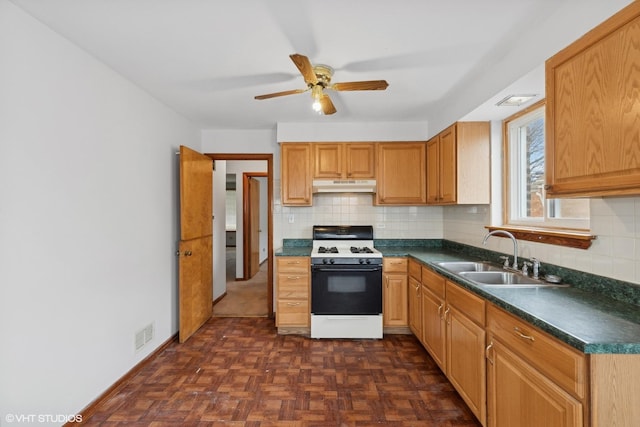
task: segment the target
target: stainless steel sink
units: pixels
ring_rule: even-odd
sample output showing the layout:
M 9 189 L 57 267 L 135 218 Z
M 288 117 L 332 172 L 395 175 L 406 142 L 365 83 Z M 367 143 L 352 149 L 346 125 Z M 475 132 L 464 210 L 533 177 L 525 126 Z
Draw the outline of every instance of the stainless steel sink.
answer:
M 436 264 L 452 273 L 471 272 L 499 271 L 501 269 L 489 263 L 483 262 L 469 262 L 462 261 L 458 262 L 440 262 Z
M 503 287 L 566 287 L 566 284 L 554 284 L 531 278 L 515 272 L 495 271 L 468 271 L 457 273 L 462 277 L 482 286 Z

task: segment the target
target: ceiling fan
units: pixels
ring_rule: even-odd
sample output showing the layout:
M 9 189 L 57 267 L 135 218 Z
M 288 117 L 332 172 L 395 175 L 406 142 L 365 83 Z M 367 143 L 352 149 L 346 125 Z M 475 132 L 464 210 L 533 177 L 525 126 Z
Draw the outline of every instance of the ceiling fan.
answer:
M 320 64 L 312 65 L 310 61 L 306 56 L 299 54 L 292 54 L 290 57 L 302 75 L 307 86 L 307 89 L 297 89 L 256 96 L 254 98 L 259 100 L 301 93 L 305 92 L 310 90 L 314 101 L 313 107 L 317 112 L 321 112 L 326 115 L 334 114 L 336 111 L 335 107 L 328 94 L 323 91 L 326 89 L 337 91 L 381 90 L 385 90 L 389 84 L 384 80 L 379 80 L 335 83 L 331 84 L 331 79 L 333 75 L 333 69 L 326 65 Z

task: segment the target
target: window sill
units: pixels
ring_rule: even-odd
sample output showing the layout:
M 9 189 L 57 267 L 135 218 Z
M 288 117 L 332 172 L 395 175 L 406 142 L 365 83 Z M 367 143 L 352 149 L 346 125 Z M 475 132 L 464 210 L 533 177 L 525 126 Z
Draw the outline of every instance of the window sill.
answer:
M 564 231 L 544 229 L 539 229 L 531 227 L 501 226 L 485 226 L 489 231 L 500 230 L 510 231 L 516 239 L 541 243 L 550 244 L 567 247 L 582 249 L 588 249 L 591 245 L 596 236 L 586 233 Z

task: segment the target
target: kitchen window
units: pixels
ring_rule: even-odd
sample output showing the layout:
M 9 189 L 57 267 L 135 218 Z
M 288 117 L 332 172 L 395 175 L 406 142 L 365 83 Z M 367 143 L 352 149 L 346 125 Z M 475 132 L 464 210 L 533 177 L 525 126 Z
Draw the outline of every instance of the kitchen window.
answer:
M 588 247 L 593 237 L 589 235 L 589 199 L 547 199 L 545 192 L 545 105 L 543 100 L 504 120 L 503 125 L 504 151 L 504 215 L 502 227 L 488 227 L 492 229 L 507 229 L 521 239 L 577 247 Z

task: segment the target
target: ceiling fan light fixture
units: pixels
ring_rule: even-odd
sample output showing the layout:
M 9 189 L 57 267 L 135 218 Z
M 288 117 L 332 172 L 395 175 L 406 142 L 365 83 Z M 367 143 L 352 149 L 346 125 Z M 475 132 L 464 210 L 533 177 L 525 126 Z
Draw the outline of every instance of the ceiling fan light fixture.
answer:
M 322 114 L 322 105 L 320 101 L 322 97 L 323 93 L 322 92 L 322 87 L 319 85 L 315 85 L 312 89 L 311 94 L 314 101 L 312 105 L 313 110 L 319 114 Z

